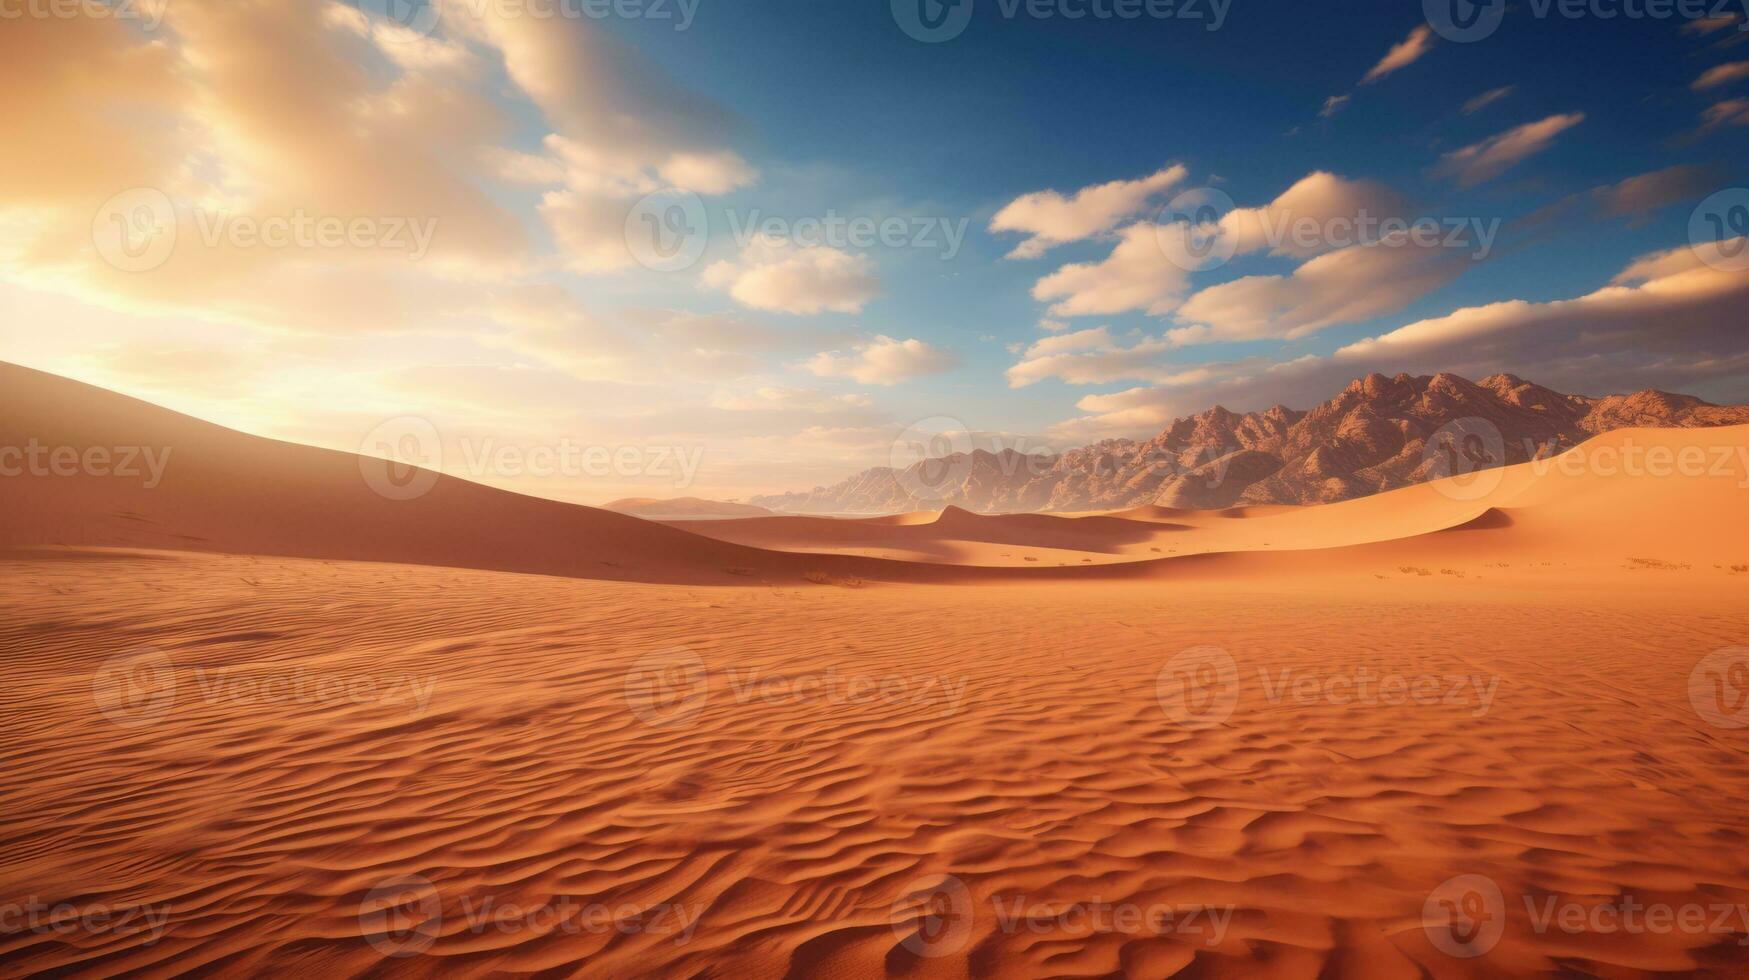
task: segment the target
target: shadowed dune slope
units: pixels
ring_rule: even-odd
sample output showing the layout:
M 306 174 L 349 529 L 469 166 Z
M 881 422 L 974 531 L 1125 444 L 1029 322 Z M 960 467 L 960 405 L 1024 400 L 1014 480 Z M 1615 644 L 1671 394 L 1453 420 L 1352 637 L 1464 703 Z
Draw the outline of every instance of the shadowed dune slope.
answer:
M 1624 429 L 1606 433 L 1557 457 L 1318 507 L 1248 507 L 1214 511 L 1148 508 L 1105 515 L 979 515 L 960 510 L 862 520 L 774 517 L 664 525 L 602 510 L 524 496 L 430 473 L 431 489 L 411 500 L 392 499 L 373 488 L 391 469 L 384 461 L 245 435 L 99 388 L 0 363 L 0 446 L 106 450 L 114 468 L 131 447 L 143 447 L 164 462 L 161 483 L 152 484 L 141 457 L 131 460 L 139 474 L 37 473 L 0 479 L 0 550 L 122 548 L 387 562 L 657 583 L 742 584 L 823 576 L 930 582 L 1066 577 L 1173 577 L 1224 574 L 1227 563 L 1182 559 L 1228 555 L 1245 574 L 1363 571 L 1381 562 L 1527 557 L 1613 569 L 1644 560 L 1734 565 L 1749 560 L 1741 541 L 1749 476 L 1749 426 L 1696 429 Z M 1461 526 L 1474 533 L 1437 534 Z
M 111 454 L 105 470 L 121 470 L 125 451 L 140 446 L 164 461 L 161 482 L 152 487 L 143 455 L 133 459 L 136 476 L 30 472 L 25 462 L 3 460 L 28 472 L 0 480 L 0 551 L 46 547 L 152 549 L 404 563 L 632 581 L 726 584 L 763 577 L 797 578 L 824 561 L 834 572 L 871 571 L 869 561 L 783 555 L 699 537 L 674 528 L 607 511 L 515 494 L 447 476 L 437 476 L 429 491 L 413 500 L 392 500 L 373 490 L 365 474 L 388 475 L 384 461 L 247 435 L 106 390 L 26 368 L 0 363 L 0 447 L 67 447 L 81 456 L 94 446 Z

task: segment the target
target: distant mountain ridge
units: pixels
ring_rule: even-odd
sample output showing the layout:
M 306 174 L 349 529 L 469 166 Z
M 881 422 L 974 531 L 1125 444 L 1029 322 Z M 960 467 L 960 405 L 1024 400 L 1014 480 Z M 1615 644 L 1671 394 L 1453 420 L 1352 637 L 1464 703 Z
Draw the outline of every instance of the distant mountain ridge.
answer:
M 752 497 L 748 503 L 780 512 L 828 514 L 893 513 L 953 506 L 980 513 L 1110 510 L 1149 505 L 1209 510 L 1243 504 L 1322 504 L 1365 496 L 1469 470 L 1516 463 L 1566 450 L 1599 433 L 1625 427 L 1707 427 L 1749 423 L 1749 406 L 1716 406 L 1694 397 L 1650 390 L 1601 398 L 1564 394 L 1504 373 L 1473 382 L 1453 374 L 1385 376 L 1376 372 L 1351 383 L 1334 398 L 1306 412 L 1280 406 L 1240 415 L 1219 406 L 1175 421 L 1150 441 L 1108 440 L 1052 456 L 979 450 L 918 462 L 900 471 L 881 466 L 809 492 Z

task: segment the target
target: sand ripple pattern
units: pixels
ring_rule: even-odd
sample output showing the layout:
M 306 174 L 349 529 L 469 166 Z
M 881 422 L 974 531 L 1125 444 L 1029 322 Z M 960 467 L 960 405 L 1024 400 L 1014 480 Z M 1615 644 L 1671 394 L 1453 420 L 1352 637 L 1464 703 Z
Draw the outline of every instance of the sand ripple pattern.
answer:
M 1689 708 L 1687 674 L 1701 655 L 1749 637 L 1746 607 L 1668 593 L 1428 594 L 1395 580 L 1368 595 L 1102 583 L 1038 586 L 715 589 L 632 585 L 426 568 L 195 556 L 4 563 L 0 591 L 0 902 L 164 910 L 161 930 L 0 930 L 0 974 L 389 976 L 524 975 L 612 977 L 1258 976 L 1743 975 L 1749 965 L 1743 934 L 1577 935 L 1532 929 L 1523 898 L 1749 903 L 1749 732 L 1708 727 Z M 1456 874 L 1486 875 L 1507 895 L 1504 935 L 1488 956 L 1466 961 L 1435 949 L 1420 923 L 1428 893 Z M 1369 706 L 1282 694 L 1284 678 L 1352 676 L 1362 670 L 1499 679 L 1493 701 Z M 1232 716 L 1206 727 L 1185 726 L 1162 710 L 1156 676 L 1174 654 L 1201 644 L 1229 651 L 1240 678 Z M 1167 929 L 1098 929 L 1075 917 L 1015 925 L 1000 910 L 1105 905 L 1225 910 L 1221 927 L 1194 915 Z M 428 881 L 431 915 L 360 919 L 381 884 Z M 118 657 L 143 653 L 168 686 L 106 695 Z M 964 890 L 944 927 L 927 891 L 942 881 Z M 506 923 L 477 927 L 481 908 L 516 911 Z

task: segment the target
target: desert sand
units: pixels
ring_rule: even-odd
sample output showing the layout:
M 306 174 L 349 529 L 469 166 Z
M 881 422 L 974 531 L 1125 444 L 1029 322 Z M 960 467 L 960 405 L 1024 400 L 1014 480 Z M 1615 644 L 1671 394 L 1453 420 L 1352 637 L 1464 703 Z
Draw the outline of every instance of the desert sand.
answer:
M 1749 961 L 1749 681 L 1732 671 L 1749 636 L 1749 517 L 1741 456 L 1749 429 L 1619 430 L 1582 445 L 1583 461 L 1535 463 L 1322 507 L 983 517 L 960 512 L 850 522 L 778 517 L 669 526 L 441 479 L 415 501 L 373 493 L 356 457 L 257 439 L 58 379 L 10 368 L 1 443 L 174 446 L 160 484 L 79 475 L 0 479 L 0 645 L 9 669 L 0 727 L 0 963 L 7 974 L 515 975 L 701 977 L 1744 975 Z M 1717 473 L 1623 473 L 1634 446 L 1738 462 Z M 1669 909 L 1663 928 L 1623 907 Z

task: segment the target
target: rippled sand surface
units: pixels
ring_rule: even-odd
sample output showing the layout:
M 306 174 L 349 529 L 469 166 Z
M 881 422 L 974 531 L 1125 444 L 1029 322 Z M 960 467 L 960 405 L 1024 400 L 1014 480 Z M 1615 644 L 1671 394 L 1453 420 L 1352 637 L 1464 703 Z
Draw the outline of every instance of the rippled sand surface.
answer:
M 0 931 L 3 973 L 409 975 L 704 976 L 1496 976 L 1506 973 L 1744 975 L 1749 958 L 1749 729 L 1733 728 L 1730 660 L 1708 656 L 1749 638 L 1749 607 L 1727 571 L 1624 571 L 1615 584 L 1529 590 L 1518 580 L 1395 573 L 1344 581 L 719 587 L 631 584 L 421 567 L 221 556 L 80 553 L 0 565 L 0 644 L 9 670 L 0 718 L 0 901 L 43 910 L 35 926 Z M 1705 928 L 1620 928 L 1622 904 L 1706 908 Z M 108 917 L 68 927 L 54 908 Z

